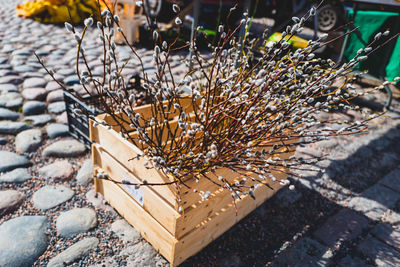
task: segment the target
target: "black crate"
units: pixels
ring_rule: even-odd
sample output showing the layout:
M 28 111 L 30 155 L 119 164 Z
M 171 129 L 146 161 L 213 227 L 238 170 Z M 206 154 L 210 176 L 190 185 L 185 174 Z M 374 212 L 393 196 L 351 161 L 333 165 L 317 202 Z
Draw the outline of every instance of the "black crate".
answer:
M 65 100 L 67 114 L 69 131 L 71 135 L 82 143 L 90 150 L 92 142 L 90 141 L 89 132 L 89 115 L 95 116 L 101 113 L 101 110 L 96 109 L 93 105 L 96 101 L 96 97 L 89 97 L 91 96 L 82 97 L 82 101 L 68 92 L 64 90 L 64 102 Z M 84 115 L 78 115 L 73 111 L 78 108 Z
M 67 91 L 64 90 L 64 100 L 66 105 L 66 109 L 68 121 L 69 133 L 75 138 L 86 146 L 90 151 L 92 142 L 90 141 L 89 130 L 89 116 L 96 116 L 104 112 L 99 109 L 95 108 L 96 103 L 97 105 L 100 97 L 92 96 L 84 96 L 80 99 L 76 97 Z M 135 75 L 130 79 L 130 83 L 128 84 L 128 88 L 141 88 L 141 78 L 139 75 Z M 84 115 L 78 115 L 73 111 L 78 108 Z

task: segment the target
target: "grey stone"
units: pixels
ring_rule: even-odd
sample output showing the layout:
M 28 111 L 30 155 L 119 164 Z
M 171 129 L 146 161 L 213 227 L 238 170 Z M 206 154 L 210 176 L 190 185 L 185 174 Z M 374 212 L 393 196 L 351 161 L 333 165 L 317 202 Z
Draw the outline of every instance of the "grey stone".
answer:
M 74 262 L 78 260 L 87 254 L 92 250 L 93 250 L 98 246 L 99 242 L 99 240 L 95 237 L 90 237 L 79 241 L 62 252 L 50 260 L 47 266 L 48 267 L 61 267 L 72 264 Z
M 400 198 L 400 194 L 394 191 L 379 184 L 375 184 L 375 185 L 363 192 L 360 196 L 352 198 L 348 203 L 348 207 L 353 209 L 362 213 L 369 218 L 373 220 L 380 220 L 381 218 L 388 209 L 394 206 L 394 205 Z
M 56 122 L 63 124 L 68 124 L 68 118 L 67 113 L 66 111 L 62 113 L 56 117 Z
M 9 92 L 0 95 L 0 107 L 13 108 L 19 108 L 21 105 L 22 107 L 23 99 L 19 93 L 15 92 Z
M 48 136 L 53 139 L 54 138 L 61 136 L 65 136 L 69 135 L 69 130 L 68 126 L 64 124 L 54 123 L 55 124 L 51 124 L 46 127 L 46 131 Z
M 38 129 L 30 129 L 21 132 L 17 135 L 15 140 L 16 150 L 23 153 L 26 152 L 31 152 L 37 149 L 40 145 L 42 141 L 42 134 L 40 130 Z
M 338 241 L 349 241 L 354 239 L 360 235 L 364 229 L 368 228 L 368 220 L 366 217 L 362 216 L 351 210 L 347 209 L 342 209 L 335 215 L 329 218 L 318 230 L 314 232 L 314 237 L 318 239 L 323 242 L 326 246 L 333 247 Z
M 94 174 L 93 169 L 93 165 L 91 159 L 86 159 L 88 160 L 85 160 L 78 172 L 76 177 L 78 184 L 85 185 L 89 184 L 93 179 Z
M 299 240 L 292 247 L 280 254 L 278 258 L 273 262 L 271 266 L 275 266 L 280 267 L 280 266 L 303 267 L 325 266 L 329 265 L 329 260 L 332 256 L 332 252 L 326 247 L 314 240 L 306 237 Z
M 8 139 L 4 137 L 0 137 L 0 145 L 4 145 L 8 143 Z
M 129 242 L 136 243 L 141 240 L 141 237 L 139 233 L 123 219 L 120 219 L 111 224 L 111 231 L 115 233 L 119 238 L 125 242 Z
M 9 171 L 19 167 L 25 167 L 30 165 L 30 163 L 27 157 L 11 152 L 7 151 L 4 151 L 0 150 L 0 172 Z
M 77 75 L 74 74 L 74 75 L 67 76 L 63 81 L 65 84 L 71 86 L 69 85 L 80 84 L 80 81 Z
M 4 64 L 0 65 L 0 70 L 11 70 L 13 68 L 11 64 Z
M 36 209 L 47 210 L 57 206 L 60 204 L 65 202 L 72 198 L 75 192 L 66 186 L 60 185 L 58 186 L 45 186 L 41 188 L 33 194 L 32 201 L 33 201 L 33 205 Z
M 332 149 L 337 147 L 338 145 L 339 147 L 338 140 L 334 138 L 331 138 L 331 139 L 318 142 L 319 143 L 316 143 L 318 147 L 320 147 L 326 149 Z
M 29 128 L 33 127 L 28 124 L 23 122 L 16 122 L 4 121 L 0 121 L 0 134 L 12 134 L 14 135 L 24 130 L 31 129 Z
M 2 57 L 4 56 L 0 57 L 0 64 L 3 64 L 7 62 L 8 60 L 8 58 L 6 57 Z
M 21 77 L 17 75 L 10 75 L 6 76 L 0 77 L 0 84 L 9 84 L 7 83 L 16 84 L 20 84 L 22 81 Z
M 22 96 L 27 100 L 43 100 L 46 98 L 47 92 L 44 88 L 30 88 L 22 91 Z
M 400 248 L 400 230 L 397 228 L 391 226 L 390 224 L 386 223 L 379 223 L 379 224 L 375 226 L 371 232 L 371 234 L 375 236 L 376 238 L 390 246 L 396 248 L 398 251 Z
M 378 266 L 387 267 L 391 266 L 393 267 L 400 266 L 400 252 L 391 247 L 390 247 L 371 236 L 368 236 L 362 243 L 357 246 L 357 249 L 363 254 L 372 260 L 373 260 L 377 267 Z
M 16 49 L 18 50 L 14 50 L 11 54 L 14 56 L 28 56 L 32 55 L 32 51 L 28 49 Z
M 77 234 L 86 232 L 93 228 L 97 226 L 97 218 L 96 213 L 93 209 L 87 208 L 77 208 L 61 213 L 57 219 L 56 224 L 57 232 L 61 234 L 61 235 L 65 237 L 69 237 Z
M 384 177 L 379 183 L 388 187 L 400 193 L 400 168 L 397 168 L 391 172 Z
M 128 256 L 127 261 L 132 266 L 156 266 L 156 264 L 155 263 L 161 259 L 157 257 L 157 253 L 154 249 L 148 242 L 142 241 L 132 246 L 128 246 L 128 247 L 120 253 L 124 255 Z
M 54 81 L 49 81 L 51 82 L 48 82 L 45 88 L 48 91 L 50 91 L 62 89 L 62 88 L 58 83 Z
M 60 74 L 64 76 L 68 76 L 74 74 L 75 74 L 75 70 L 71 68 L 66 68 L 68 69 L 60 69 L 56 72 L 59 74 Z
M 29 179 L 31 179 L 31 176 L 26 168 L 17 168 L 0 176 L 0 183 L 21 183 Z
M 38 101 L 29 101 L 25 102 L 22 108 L 22 111 L 24 115 L 34 115 L 44 113 L 44 112 L 46 109 L 46 104 L 42 102 Z
M 35 78 L 30 78 L 26 79 L 23 83 L 23 88 L 31 88 L 44 87 L 46 84 L 47 83 L 45 79 L 43 78 L 33 77 Z
M 32 266 L 35 261 L 44 253 L 48 245 L 48 239 L 46 235 L 46 230 L 48 226 L 48 221 L 46 216 L 24 216 L 22 217 L 18 217 L 7 221 L 0 225 L 0 266 L 12 266 L 25 267 Z
M 15 190 L 7 190 L 5 191 L 0 191 L 0 218 L 5 215 L 17 209 L 22 203 L 25 197 L 25 195 Z
M 19 118 L 19 114 L 18 113 L 5 108 L 0 108 L 0 120 L 10 120 L 14 121 L 18 119 Z
M 58 102 L 54 102 L 48 105 L 48 111 L 51 113 L 58 114 L 64 112 L 66 110 L 66 106 L 64 101 L 60 101 Z
M 79 156 L 84 154 L 86 150 L 85 146 L 79 142 L 75 140 L 62 140 L 54 143 L 44 149 L 42 153 L 44 157 L 72 157 Z
M 71 178 L 74 172 L 72 165 L 66 160 L 61 160 L 63 161 L 57 161 L 49 165 L 47 165 L 39 169 L 39 174 L 43 176 L 46 179 L 52 179 L 56 180 L 58 179 L 63 180 L 67 180 Z
M 42 126 L 50 122 L 54 121 L 54 119 L 51 115 L 47 114 L 39 114 L 41 115 L 36 115 L 26 116 L 23 120 L 29 122 L 35 126 Z
M 18 87 L 16 85 L 12 84 L 0 84 L 0 91 L 9 92 L 18 92 Z
M 26 65 L 17 65 L 19 66 L 14 66 L 13 70 L 14 69 L 17 72 L 21 73 L 34 72 L 35 70 L 32 66 Z
M 56 90 L 49 92 L 46 99 L 47 102 L 51 103 L 61 101 L 65 100 L 64 99 L 64 97 L 63 90 Z

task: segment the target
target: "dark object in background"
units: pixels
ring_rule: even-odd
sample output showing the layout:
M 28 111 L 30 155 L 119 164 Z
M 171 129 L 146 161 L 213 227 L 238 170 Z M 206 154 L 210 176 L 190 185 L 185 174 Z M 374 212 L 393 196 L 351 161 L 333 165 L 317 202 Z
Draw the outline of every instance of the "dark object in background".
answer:
M 89 130 L 89 117 L 98 115 L 105 112 L 95 107 L 102 106 L 99 102 L 99 97 L 84 96 L 80 99 L 68 92 L 64 90 L 64 100 L 66 105 L 66 109 L 68 121 L 69 133 L 75 138 L 86 146 L 89 151 L 91 148 L 92 141 L 90 141 Z M 133 76 L 134 82 L 129 84 L 130 90 L 135 90 L 136 100 L 140 99 L 142 103 L 138 103 L 138 105 L 142 104 L 146 104 L 148 101 L 147 96 L 144 92 L 144 90 L 141 86 L 141 77 L 137 74 Z M 79 109 L 82 114 L 78 115 L 74 110 Z
M 333 30 L 337 27 L 345 23 L 345 14 L 343 5 L 338 1 L 327 1 L 318 9 L 317 14 L 318 26 L 318 30 L 322 31 L 323 32 L 329 32 Z

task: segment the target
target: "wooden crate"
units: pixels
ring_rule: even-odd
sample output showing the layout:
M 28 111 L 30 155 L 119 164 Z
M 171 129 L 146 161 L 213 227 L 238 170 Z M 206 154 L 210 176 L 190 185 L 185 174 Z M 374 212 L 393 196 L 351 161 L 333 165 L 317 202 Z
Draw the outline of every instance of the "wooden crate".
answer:
M 260 185 L 255 190 L 255 200 L 248 195 L 236 201 L 237 214 L 229 191 L 221 189 L 206 179 L 202 179 L 196 184 L 195 179 L 188 177 L 186 184 L 199 190 L 212 192 L 210 198 L 203 201 L 198 194 L 184 187 L 180 188 L 180 203 L 177 198 L 178 190 L 177 185 L 149 186 L 141 186 L 138 190 L 132 186 L 122 185 L 103 179 L 95 179 L 95 187 L 114 208 L 158 251 L 170 262 L 171 266 L 176 266 L 202 249 L 277 192 L 283 186 L 278 182 L 268 182 L 268 186 Z M 92 157 L 94 165 L 98 166 L 95 172 L 104 172 L 114 181 L 128 180 L 134 183 L 141 182 L 145 179 L 150 183 L 164 183 L 172 180 L 171 178 L 154 169 L 147 169 L 143 165 L 145 159 L 136 157 L 142 151 L 127 140 L 121 138 L 119 127 L 115 126 L 110 130 L 101 125 L 94 127 L 91 121 L 90 126 L 90 137 L 93 142 L 92 149 Z M 217 174 L 233 182 L 239 179 L 238 175 L 227 169 L 222 168 L 217 170 Z M 145 117 L 151 116 L 151 106 L 147 105 L 135 109 Z M 192 104 L 191 99 L 183 99 L 181 105 L 188 115 L 192 110 Z M 110 115 L 98 115 L 99 120 L 104 120 L 111 125 L 115 125 Z M 279 179 L 286 179 L 285 175 L 280 172 L 277 172 L 273 175 Z M 283 159 L 293 154 L 293 150 L 279 156 Z M 128 133 L 135 139 L 137 132 Z M 178 212 L 179 206 L 183 207 L 183 213 Z M 176 121 L 172 120 L 171 127 L 175 127 Z M 171 118 L 177 115 L 171 111 Z
M 119 24 L 125 35 L 129 44 L 139 43 L 139 27 L 142 23 L 144 19 L 142 15 L 143 11 L 143 7 L 136 6 L 136 0 L 117 0 L 115 8 L 115 13 L 119 16 L 120 20 Z M 114 25 L 115 37 L 115 42 L 118 44 L 124 44 L 125 42 L 124 37 L 123 39 L 122 33 L 117 30 L 117 25 Z

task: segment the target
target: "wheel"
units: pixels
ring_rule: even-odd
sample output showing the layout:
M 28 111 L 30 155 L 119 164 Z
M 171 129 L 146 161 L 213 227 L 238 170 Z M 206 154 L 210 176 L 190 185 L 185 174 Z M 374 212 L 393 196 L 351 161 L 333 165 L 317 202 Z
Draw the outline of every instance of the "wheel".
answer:
M 338 25 L 341 20 L 340 10 L 337 7 L 330 4 L 327 4 L 322 6 L 322 7 L 318 9 L 317 17 L 318 23 L 318 29 L 323 32 L 328 32 L 332 30 Z

